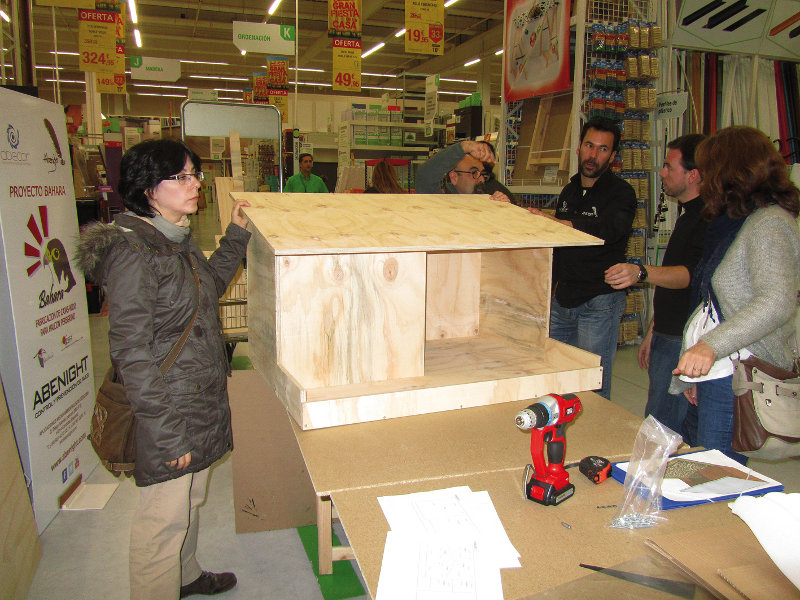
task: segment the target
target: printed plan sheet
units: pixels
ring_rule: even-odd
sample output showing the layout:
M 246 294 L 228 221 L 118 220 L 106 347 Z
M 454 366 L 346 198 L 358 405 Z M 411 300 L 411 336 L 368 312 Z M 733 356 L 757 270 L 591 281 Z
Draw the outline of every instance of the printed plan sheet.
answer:
M 377 498 L 390 526 L 386 541 L 376 600 L 503 600 L 500 568 L 520 567 L 519 554 L 511 544 L 487 491 L 472 492 L 469 487 L 464 486 L 413 494 Z

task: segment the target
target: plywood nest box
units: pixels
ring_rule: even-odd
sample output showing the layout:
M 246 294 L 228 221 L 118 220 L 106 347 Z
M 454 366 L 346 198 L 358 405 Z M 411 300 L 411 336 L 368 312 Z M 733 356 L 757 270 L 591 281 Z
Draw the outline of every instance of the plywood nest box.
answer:
M 232 192 L 233 198 L 251 203 L 245 210 L 254 231 L 248 250 L 248 323 L 251 360 L 304 430 L 533 398 L 548 393 L 568 393 L 601 387 L 600 357 L 548 338 L 552 247 L 570 245 L 599 245 L 603 241 L 509 204 L 494 202 L 484 195 L 298 194 Z

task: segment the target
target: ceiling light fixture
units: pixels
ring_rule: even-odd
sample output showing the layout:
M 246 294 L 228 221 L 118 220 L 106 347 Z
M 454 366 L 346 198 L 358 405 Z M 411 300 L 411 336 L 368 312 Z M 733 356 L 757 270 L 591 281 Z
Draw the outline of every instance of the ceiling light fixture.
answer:
M 448 1 L 444 3 L 444 7 L 446 8 L 454 4 L 459 0 L 448 0 Z
M 362 59 L 367 57 L 375 52 L 376 52 L 385 46 L 385 42 L 381 42 L 368 50 L 361 55 Z
M 242 93 L 241 89 L 220 88 L 214 88 L 214 91 L 221 92 Z
M 211 79 L 233 81 L 250 81 L 250 78 L 244 78 L 225 76 L 198 75 L 189 75 L 189 78 L 204 79 Z
M 362 76 L 371 76 L 380 77 L 395 78 L 398 76 L 394 74 L 377 73 L 373 73 L 361 72 Z
M 188 60 L 184 60 L 182 59 L 178 62 L 184 63 L 197 64 L 216 65 L 229 66 L 229 63 L 225 62 L 212 62 L 204 61 Z
M 65 68 L 61 66 L 56 67 L 49 65 L 35 65 L 35 69 L 45 69 L 54 70 L 54 69 L 58 70 L 62 70 Z
M 58 82 L 61 83 L 80 84 L 85 85 L 85 81 L 81 80 L 80 80 L 59 79 Z M 55 82 L 58 80 L 52 79 L 45 79 L 45 82 Z
M 399 37 L 403 36 L 406 32 L 407 31 L 406 28 L 405 28 L 398 30 L 394 35 L 394 37 Z
M 457 95 L 469 96 L 472 94 L 469 92 L 464 92 L 446 91 L 440 90 L 439 89 L 438 94 L 442 94 Z
M 138 16 L 136 7 L 135 0 L 127 0 L 131 21 L 134 25 L 138 23 Z
M 288 67 L 289 70 L 303 71 L 306 72 L 318 72 L 322 73 L 326 72 L 322 69 L 312 68 L 302 68 Z M 264 65 L 265 67 L 266 69 L 266 65 Z
M 465 83 L 477 84 L 477 80 L 470 80 L 456 79 L 444 78 L 440 78 L 440 81 L 452 82 Z
M 300 85 L 318 86 L 327 87 L 332 87 L 332 83 L 312 82 L 302 82 L 298 81 L 297 84 Z
M 6 12 L 4 10 L 0 9 L 0 18 L 1 18 L 8 23 L 10 23 L 10 18 Z
M 185 86 L 170 85 L 154 84 L 132 83 L 128 85 L 135 87 L 155 87 L 161 89 L 189 89 Z
M 48 53 L 53 54 L 72 56 L 80 56 L 80 53 L 76 52 L 62 51 L 51 51 Z
M 181 95 L 175 94 L 164 94 L 144 92 L 134 92 L 133 95 L 148 96 L 170 97 L 179 98 L 187 98 L 186 94 Z
M 281 0 L 274 0 L 272 4 L 269 8 L 267 12 L 268 15 L 272 15 L 275 13 L 279 6 L 281 2 Z
M 133 30 L 134 38 L 137 47 L 141 49 L 142 45 L 141 35 L 137 27 Z
M 504 49 L 502 48 L 501 48 L 495 52 L 495 56 L 500 55 L 504 53 Z
M 479 58 L 475 58 L 477 59 L 474 59 L 465 63 L 464 62 L 464 67 L 468 67 L 480 62 L 481 59 Z
M 246 49 L 243 49 L 240 51 L 242 56 L 246 55 L 247 53 Z

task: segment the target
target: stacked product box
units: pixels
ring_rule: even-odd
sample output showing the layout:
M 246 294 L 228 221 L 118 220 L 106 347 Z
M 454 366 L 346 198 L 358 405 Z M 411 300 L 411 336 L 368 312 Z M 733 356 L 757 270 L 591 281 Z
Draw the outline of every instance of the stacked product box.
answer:
M 403 128 L 393 126 L 389 128 L 389 145 L 394 146 L 403 146 Z M 395 105 L 388 106 L 389 121 L 392 123 L 398 123 L 402 124 L 404 121 L 402 107 Z
M 367 104 L 352 103 L 350 108 L 342 113 L 342 122 L 355 121 L 367 121 Z M 366 123 L 363 125 L 352 125 L 350 133 L 351 137 L 351 143 L 354 145 L 365 145 L 368 143 L 367 134 L 367 128 Z
M 367 129 L 367 145 L 384 146 L 389 144 L 389 127 L 370 124 Z M 389 116 L 388 111 L 381 104 L 369 105 L 367 120 L 373 123 L 378 122 L 389 122 Z

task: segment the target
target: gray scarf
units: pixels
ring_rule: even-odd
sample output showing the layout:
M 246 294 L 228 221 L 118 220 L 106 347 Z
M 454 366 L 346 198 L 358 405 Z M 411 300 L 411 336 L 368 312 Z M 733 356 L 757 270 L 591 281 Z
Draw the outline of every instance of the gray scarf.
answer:
M 191 234 L 190 223 L 188 217 L 184 216 L 179 223 L 173 223 L 167 220 L 160 215 L 152 217 L 141 217 L 152 225 L 172 242 L 181 243 Z M 133 212 L 128 212 L 132 216 L 136 216 Z

